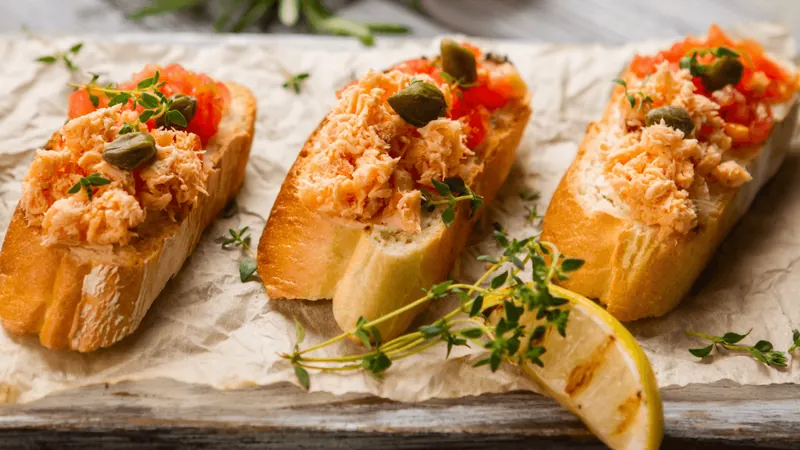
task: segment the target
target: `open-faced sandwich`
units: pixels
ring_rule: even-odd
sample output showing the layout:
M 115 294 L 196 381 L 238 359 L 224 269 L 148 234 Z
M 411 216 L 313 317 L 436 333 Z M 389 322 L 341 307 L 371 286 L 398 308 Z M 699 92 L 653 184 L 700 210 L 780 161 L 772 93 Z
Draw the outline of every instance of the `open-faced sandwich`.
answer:
M 441 42 L 441 56 L 409 60 L 384 71 L 371 71 L 338 93 L 338 103 L 309 138 L 283 183 L 258 247 L 258 271 L 272 299 L 332 299 L 335 318 L 341 329 L 351 330 L 362 317 L 368 320 L 392 312 L 419 298 L 421 291 L 446 278 L 484 204 L 492 201 L 507 176 L 530 114 L 528 89 L 515 68 L 504 58 L 446 39 Z M 420 308 L 396 315 L 377 327 L 384 337 L 394 336 L 406 329 Z
M 166 67 L 147 66 L 128 83 L 117 86 L 96 84 L 96 77 L 87 85 L 79 86 L 69 99 L 69 121 L 54 134 L 44 149 L 37 150 L 24 181 L 20 200 L 7 231 L 0 256 L 0 317 L 7 331 L 15 335 L 38 334 L 41 344 L 50 348 L 64 348 L 86 352 L 111 345 L 133 332 L 169 279 L 176 274 L 197 243 L 202 232 L 241 186 L 252 140 L 256 105 L 250 90 L 235 84 L 216 82 L 208 77 L 174 65 Z
M 636 55 L 617 83 L 611 100 L 601 120 L 590 124 L 577 156 L 555 192 L 544 220 L 542 239 L 554 242 L 562 252 L 583 258 L 586 265 L 565 283 L 566 287 L 588 297 L 599 299 L 614 316 L 624 321 L 665 314 L 680 302 L 730 229 L 750 205 L 759 189 L 776 171 L 785 154 L 795 119 L 795 105 L 798 77 L 794 67 L 771 58 L 758 43 L 751 40 L 731 40 L 718 26 L 711 27 L 706 38 L 690 37 L 653 56 Z

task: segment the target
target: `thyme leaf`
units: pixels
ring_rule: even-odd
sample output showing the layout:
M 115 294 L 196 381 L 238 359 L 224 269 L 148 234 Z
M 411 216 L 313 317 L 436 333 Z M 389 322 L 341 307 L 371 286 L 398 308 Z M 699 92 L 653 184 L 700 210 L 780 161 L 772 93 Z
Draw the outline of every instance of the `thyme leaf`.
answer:
M 74 185 L 68 190 L 68 194 L 75 194 L 84 188 L 90 201 L 93 197 L 93 191 L 92 187 L 96 187 L 111 184 L 110 180 L 105 178 L 99 173 L 93 173 L 93 174 L 83 177 Z

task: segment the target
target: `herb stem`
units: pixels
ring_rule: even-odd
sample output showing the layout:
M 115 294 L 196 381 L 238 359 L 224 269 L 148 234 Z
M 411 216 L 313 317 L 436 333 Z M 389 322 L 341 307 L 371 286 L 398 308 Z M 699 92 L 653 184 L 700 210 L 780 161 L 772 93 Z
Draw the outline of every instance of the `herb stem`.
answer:
M 435 206 L 449 204 L 455 202 L 467 200 L 470 200 L 474 197 L 471 195 L 463 195 L 452 198 L 454 199 L 447 199 L 432 201 L 426 203 L 431 206 Z
M 685 334 L 688 336 L 696 337 L 712 341 L 713 342 L 717 340 L 717 338 L 713 336 L 706 334 L 697 332 L 690 330 L 685 330 Z
M 344 366 L 334 367 L 321 366 L 317 366 L 305 364 L 301 362 L 296 362 L 296 364 L 307 369 L 319 370 L 328 372 L 335 371 L 341 371 L 358 370 L 363 368 L 363 366 L 359 364 L 348 365 Z

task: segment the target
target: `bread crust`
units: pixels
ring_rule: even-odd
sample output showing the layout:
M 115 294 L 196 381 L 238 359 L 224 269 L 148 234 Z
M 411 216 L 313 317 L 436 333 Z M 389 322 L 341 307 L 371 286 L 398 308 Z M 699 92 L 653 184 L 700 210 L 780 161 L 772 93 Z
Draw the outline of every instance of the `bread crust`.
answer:
M 213 167 L 206 184 L 207 196 L 201 195 L 196 205 L 187 216 L 177 223 L 156 216 L 139 227 L 140 238 L 124 246 L 42 246 L 42 228 L 27 225 L 22 208 L 18 205 L 8 228 L 0 255 L 0 317 L 7 331 L 15 335 L 38 334 L 41 344 L 52 349 L 67 349 L 86 352 L 109 346 L 136 330 L 150 306 L 169 280 L 177 273 L 198 242 L 203 231 L 241 187 L 253 137 L 257 101 L 248 89 L 236 84 L 227 83 L 231 96 L 230 106 L 221 120 L 218 133 L 209 142 L 205 156 L 207 163 Z
M 297 200 L 298 175 L 311 153 L 316 135 L 316 130 L 310 137 L 285 179 L 259 243 L 258 254 L 258 271 L 272 299 L 332 299 L 335 320 L 342 330 L 354 329 L 359 318 L 374 319 L 407 305 L 422 296 L 422 290 L 444 280 L 466 243 L 469 233 L 485 206 L 470 219 L 468 208 L 461 204 L 457 205 L 456 218 L 448 229 L 439 221 L 418 236 L 407 235 L 408 243 L 397 248 L 387 244 L 380 236 L 380 232 L 371 226 L 342 223 L 325 218 L 310 210 Z M 483 170 L 468 181 L 477 193 L 485 197 L 485 205 L 491 202 L 508 175 L 530 114 L 529 98 L 511 103 L 496 113 L 497 126 L 486 140 L 484 151 Z M 403 332 L 424 306 L 397 316 L 378 327 L 383 337 L 389 339 Z
M 570 279 L 561 283 L 564 287 L 587 297 L 597 299 L 618 319 L 624 321 L 663 315 L 675 308 L 686 295 L 724 238 L 747 209 L 761 186 L 775 173 L 787 150 L 797 112 L 794 100 L 788 105 L 791 109 L 783 121 L 776 124 L 769 139 L 762 146 L 756 157 L 746 165 L 754 179 L 739 188 L 729 190 L 721 196 L 705 223 L 687 234 L 666 233 L 657 226 L 649 226 L 631 219 L 601 211 L 588 211 L 581 204 L 579 198 L 583 181 L 579 167 L 591 144 L 602 132 L 602 123 L 609 119 L 612 106 L 622 94 L 622 89 L 617 89 L 600 122 L 590 124 L 575 159 L 563 177 L 552 198 L 543 222 L 542 239 L 554 243 L 563 254 L 584 259 L 585 263 L 581 270 L 571 273 Z

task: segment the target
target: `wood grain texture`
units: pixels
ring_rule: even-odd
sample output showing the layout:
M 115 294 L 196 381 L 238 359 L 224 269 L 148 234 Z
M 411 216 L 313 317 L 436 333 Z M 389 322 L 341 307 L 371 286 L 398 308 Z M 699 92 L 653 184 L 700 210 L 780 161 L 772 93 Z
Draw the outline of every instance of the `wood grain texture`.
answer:
M 54 445 L 60 448 L 82 448 L 102 442 L 104 448 L 191 448 L 214 445 L 233 449 L 263 447 L 288 449 L 325 447 L 329 448 L 372 449 L 384 446 L 407 449 L 438 448 L 603 448 L 577 419 L 553 401 L 533 393 L 522 392 L 447 400 L 434 400 L 416 404 L 397 403 L 363 395 L 335 396 L 323 393 L 308 394 L 289 384 L 230 391 L 218 391 L 202 386 L 183 384 L 167 380 L 142 383 L 124 383 L 64 392 L 27 405 L 12 405 L 0 408 L 0 449 L 29 445 L 38 447 Z M 731 448 L 761 445 L 773 448 L 793 448 L 800 439 L 800 390 L 788 385 L 753 387 L 712 385 L 663 390 L 666 424 L 665 448 Z

